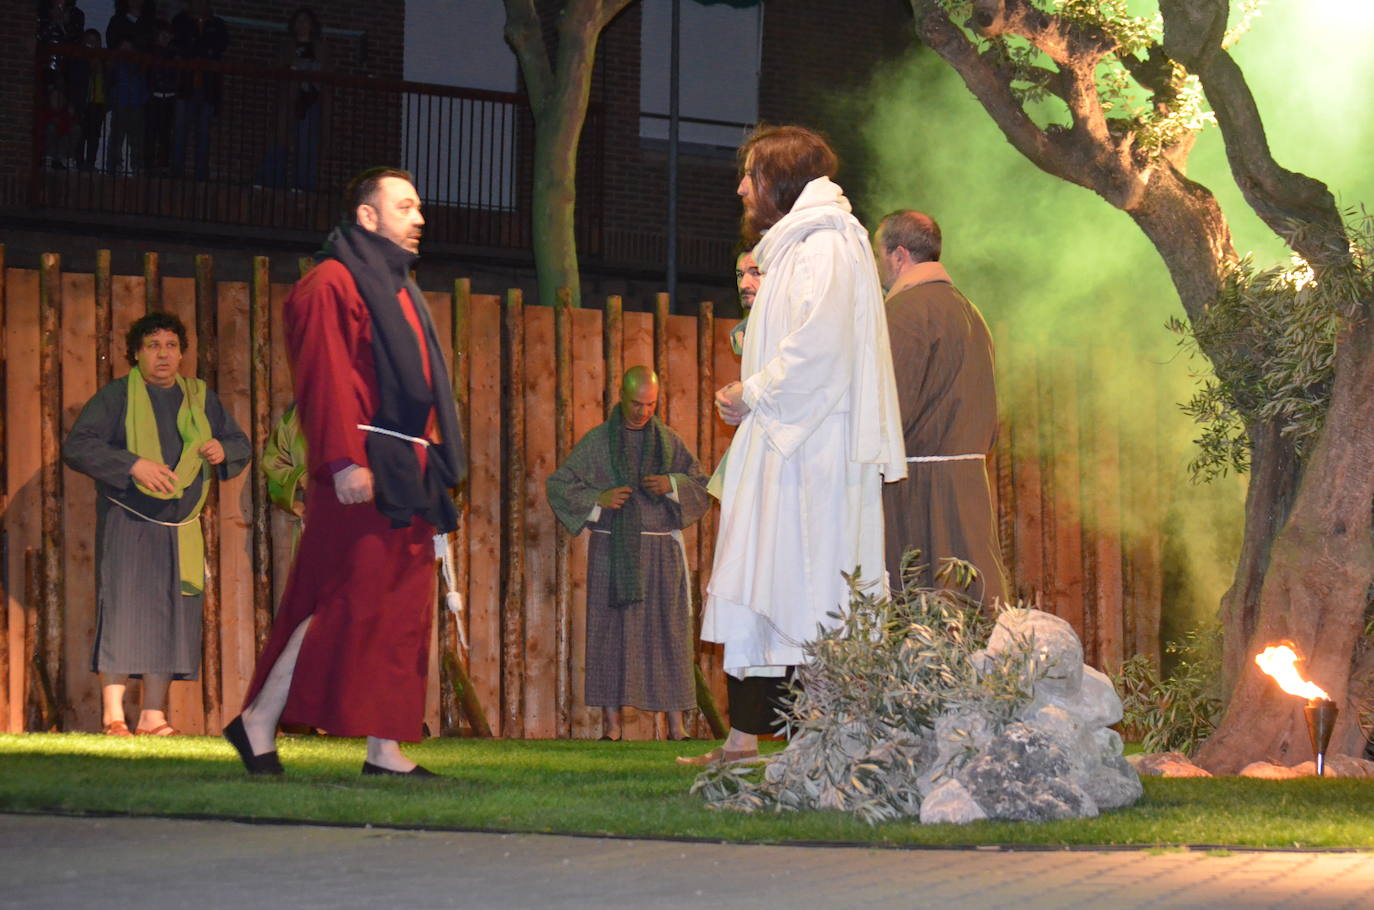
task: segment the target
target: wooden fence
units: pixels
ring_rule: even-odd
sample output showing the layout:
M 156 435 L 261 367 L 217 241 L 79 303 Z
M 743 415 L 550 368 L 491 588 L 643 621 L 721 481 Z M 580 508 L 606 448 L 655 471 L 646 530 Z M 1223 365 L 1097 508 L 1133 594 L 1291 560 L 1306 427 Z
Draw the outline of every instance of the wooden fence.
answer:
M 603 420 L 625 366 L 652 363 L 663 381 L 660 415 L 695 446 L 708 471 L 725 451 L 731 431 L 713 416 L 712 391 L 739 375 L 727 338 L 733 320 L 715 320 L 708 302 L 697 317 L 669 315 L 665 294 L 650 313 L 625 312 L 614 296 L 601 309 L 525 306 L 517 290 L 502 298 L 471 294 L 465 280 L 447 292 L 425 293 L 450 358 L 472 465 L 456 547 L 470 650 L 461 652 L 451 614 L 439 610 L 426 723 L 434 734 L 471 732 L 452 683 L 465 676 L 495 735 L 512 737 L 596 737 L 600 713 L 582 705 L 586 536 L 568 539 L 544 501 L 544 480 L 576 439 Z M 255 259 L 251 282 L 216 282 L 212 258 L 198 257 L 195 278 L 162 277 L 151 252 L 141 276 L 114 276 L 103 253 L 94 274 L 63 274 L 58 255 L 47 254 L 39 271 L 5 268 L 0 248 L 0 336 L 3 340 L 0 441 L 0 731 L 99 729 L 98 679 L 88 670 L 95 623 L 95 493 L 92 481 L 60 465 L 59 447 L 81 407 L 103 383 L 128 371 L 121 338 L 132 321 L 153 308 L 178 314 L 192 338 L 182 371 L 209 381 L 259 450 L 292 394 L 279 311 L 290 286 L 268 284 L 267 260 Z M 1147 446 L 1120 444 L 1112 415 L 1092 414 L 1077 392 L 1094 382 L 1094 371 L 999 337 L 1000 379 L 1035 391 L 1014 397 L 992 462 L 1004 552 L 1016 591 L 1071 621 L 1081 634 L 1089 662 L 1110 668 L 1132 653 L 1157 653 L 1161 589 L 1160 515 L 1153 522 L 1158 455 Z M 204 518 L 210 579 L 206 592 L 204 664 L 200 683 L 172 686 L 172 717 L 188 733 L 216 732 L 237 711 L 289 567 L 290 518 L 267 502 L 265 481 L 255 466 L 213 493 Z M 685 535 L 698 594 L 711 564 L 715 511 Z M 703 647 L 697 657 L 712 690 L 724 700 L 718 648 Z M 628 711 L 626 729 L 631 738 L 662 737 L 661 719 Z

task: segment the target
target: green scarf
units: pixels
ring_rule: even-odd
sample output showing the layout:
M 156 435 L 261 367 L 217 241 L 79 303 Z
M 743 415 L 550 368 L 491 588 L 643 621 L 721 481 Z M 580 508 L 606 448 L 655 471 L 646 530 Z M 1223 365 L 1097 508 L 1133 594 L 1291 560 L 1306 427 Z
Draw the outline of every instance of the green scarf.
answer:
M 649 475 L 666 473 L 672 445 L 665 425 L 655 416 L 641 431 L 627 430 L 624 425 L 623 406 L 616 405 L 608 422 L 608 441 L 612 479 L 615 487 L 628 486 L 634 491 L 613 517 L 610 534 L 610 583 L 609 602 L 612 607 L 623 608 L 643 600 L 643 575 L 640 561 L 642 524 L 636 495 L 640 492 L 643 478 Z M 637 465 L 630 466 L 628 439 L 632 432 L 644 432 Z
M 199 499 L 185 523 L 177 527 L 181 592 L 184 596 L 202 593 L 205 576 L 204 540 L 198 517 L 206 499 L 210 481 L 210 466 L 198 452 L 199 448 L 212 438 L 210 423 L 205 411 L 207 388 L 204 381 L 177 375 L 176 381 L 182 391 L 182 399 L 176 418 L 177 428 L 183 443 L 182 450 L 173 470 L 178 479 L 178 487 L 172 494 L 160 493 L 136 484 L 139 491 L 150 497 L 167 500 L 179 499 L 199 475 L 203 478 Z M 134 366 L 128 377 L 125 428 L 128 451 L 159 464 L 168 464 L 162 452 L 156 419 L 146 384 L 138 367 Z

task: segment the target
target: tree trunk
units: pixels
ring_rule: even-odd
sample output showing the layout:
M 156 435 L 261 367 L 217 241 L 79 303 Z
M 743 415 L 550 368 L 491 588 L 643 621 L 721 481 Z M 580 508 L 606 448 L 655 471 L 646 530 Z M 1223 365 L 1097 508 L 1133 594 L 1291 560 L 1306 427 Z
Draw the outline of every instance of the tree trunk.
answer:
M 557 104 L 543 118 L 537 118 L 534 163 L 532 242 L 539 285 L 539 301 L 542 306 L 556 307 L 559 288 L 569 288 L 572 294 L 571 306 L 580 307 L 580 273 L 576 254 L 575 203 L 576 155 L 586 107 L 570 112 L 565 104 Z
M 1326 691 L 1341 710 L 1329 752 L 1359 755 L 1364 741 L 1350 691 L 1350 675 L 1374 573 L 1374 541 L 1371 537 L 1371 504 L 1374 500 L 1374 429 L 1368 416 L 1374 413 L 1374 332 L 1367 321 L 1359 323 L 1340 340 L 1331 403 L 1324 428 L 1304 471 L 1290 515 L 1272 546 L 1261 591 L 1253 634 L 1247 637 L 1249 657 L 1267 645 L 1289 640 L 1305 662 L 1299 671 Z M 1310 746 L 1302 713 L 1303 699 L 1282 692 L 1248 659 L 1232 692 L 1227 712 L 1217 730 L 1196 756 L 1196 762 L 1214 773 L 1235 773 L 1254 760 L 1293 765 L 1310 757 Z M 1244 614 L 1228 616 L 1229 622 L 1241 623 Z

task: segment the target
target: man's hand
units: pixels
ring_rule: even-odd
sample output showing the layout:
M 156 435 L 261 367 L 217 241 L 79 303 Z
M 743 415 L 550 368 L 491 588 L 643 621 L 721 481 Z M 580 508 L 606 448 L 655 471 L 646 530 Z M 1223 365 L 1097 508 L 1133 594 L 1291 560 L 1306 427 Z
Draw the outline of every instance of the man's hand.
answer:
M 633 492 L 631 487 L 623 486 L 603 491 L 598 497 L 597 506 L 608 509 L 620 509 Z
M 642 480 L 642 485 L 644 489 L 650 493 L 657 495 L 669 495 L 672 491 L 672 484 L 670 478 L 665 475 L 646 475 Z
M 373 474 L 368 468 L 353 464 L 333 474 L 336 495 L 342 504 L 360 504 L 372 501 L 374 495 L 373 488 Z
M 198 450 L 198 454 L 212 465 L 219 465 L 225 461 L 225 455 L 222 444 L 217 440 L 212 438 L 202 445 Z
M 177 477 L 170 467 L 141 457 L 132 466 L 129 473 L 132 479 L 144 488 L 157 493 L 171 494 L 175 492 L 178 481 Z
M 738 426 L 751 409 L 744 401 L 742 383 L 735 381 L 717 391 L 715 395 L 715 404 L 719 415 L 723 422 L 731 426 Z

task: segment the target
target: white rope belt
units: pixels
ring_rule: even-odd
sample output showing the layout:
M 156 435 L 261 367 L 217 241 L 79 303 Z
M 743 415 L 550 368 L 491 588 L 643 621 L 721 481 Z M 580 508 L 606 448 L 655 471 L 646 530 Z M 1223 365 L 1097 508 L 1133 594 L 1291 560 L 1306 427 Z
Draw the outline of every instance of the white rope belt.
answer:
M 985 460 L 986 455 L 982 454 L 961 454 L 957 455 L 925 456 L 910 456 L 905 459 L 909 463 L 928 463 L 962 461 Z
M 396 431 L 371 425 L 361 424 L 357 424 L 356 427 L 361 430 L 389 436 L 421 445 L 427 447 L 431 445 L 431 441 L 426 439 L 412 436 Z
M 134 509 L 126 504 L 117 500 L 112 497 L 106 496 L 107 500 L 146 521 L 165 527 L 179 527 L 187 525 L 197 521 L 200 516 L 199 512 L 195 515 L 181 522 L 166 522 L 151 518 Z
M 674 536 L 680 532 L 674 531 L 660 531 L 656 532 L 650 531 L 641 531 L 640 534 L 644 536 Z M 609 530 L 592 528 L 592 533 L 605 534 L 613 533 Z

